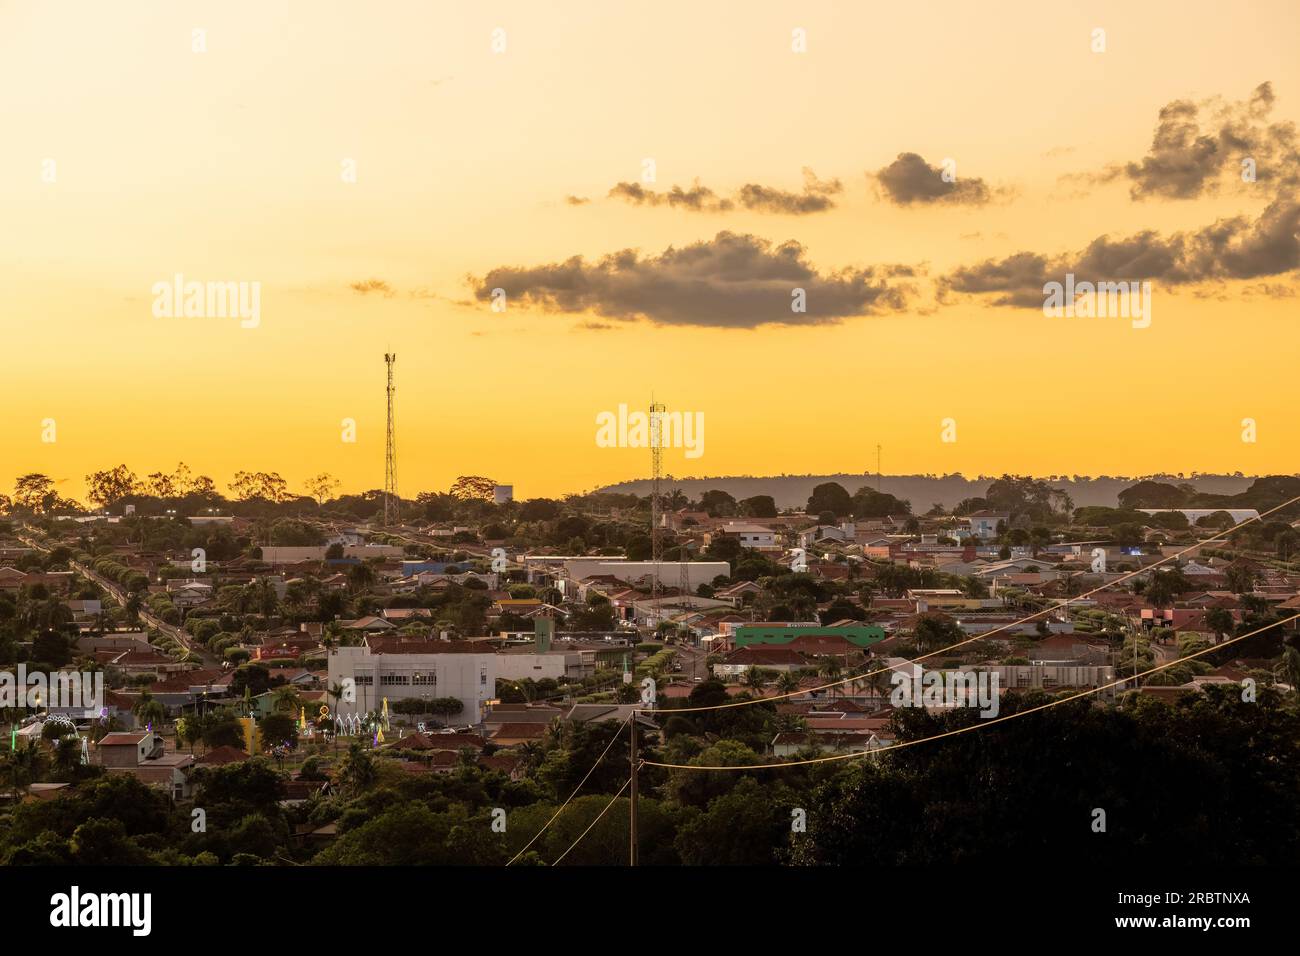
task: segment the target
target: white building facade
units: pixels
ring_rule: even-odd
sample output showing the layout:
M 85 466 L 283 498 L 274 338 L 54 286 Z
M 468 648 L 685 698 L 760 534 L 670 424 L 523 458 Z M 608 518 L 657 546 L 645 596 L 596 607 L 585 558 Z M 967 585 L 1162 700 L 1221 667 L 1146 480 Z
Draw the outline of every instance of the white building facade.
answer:
M 328 658 L 328 686 L 351 687 L 353 700 L 340 699 L 335 706 L 341 715 L 380 711 L 386 698 L 391 710 L 397 701 L 410 698 L 458 698 L 462 703 L 462 711 L 450 719 L 452 723 L 480 724 L 483 720 L 486 702 L 495 696 L 497 653 L 490 651 L 466 650 L 454 645 L 441 649 L 438 641 L 420 642 L 428 646 L 413 652 L 409 643 L 394 651 L 375 653 L 367 646 L 331 648 Z

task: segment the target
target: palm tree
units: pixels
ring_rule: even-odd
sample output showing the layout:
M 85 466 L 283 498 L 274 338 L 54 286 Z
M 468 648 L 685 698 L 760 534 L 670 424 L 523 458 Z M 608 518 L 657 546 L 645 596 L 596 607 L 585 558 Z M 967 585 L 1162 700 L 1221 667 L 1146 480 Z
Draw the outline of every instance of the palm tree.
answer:
M 362 590 L 373 585 L 377 579 L 374 567 L 366 562 L 352 566 L 348 573 L 349 589 L 356 591 Z
M 337 716 L 339 709 L 339 705 L 345 693 L 344 687 L 336 683 L 327 689 L 326 693 L 333 701 L 334 705 L 331 711 L 332 716 Z M 331 734 L 333 740 L 335 753 L 338 747 L 338 734 L 335 732 Z M 337 724 L 334 730 L 337 731 Z
M 541 765 L 545 758 L 546 752 L 542 744 L 536 741 L 526 741 L 519 748 L 521 760 L 521 765 L 527 772 Z
M 355 740 L 350 747 L 340 766 L 338 777 L 340 783 L 355 792 L 364 791 L 377 779 L 377 772 L 372 755 Z
M 778 677 L 776 686 L 779 692 L 784 695 L 789 695 L 796 691 L 799 686 L 799 682 L 790 671 L 785 671 Z
M 273 696 L 273 704 L 277 711 L 293 713 L 302 705 L 301 699 L 297 689 L 293 685 L 287 684 L 275 689 Z
M 838 678 L 842 671 L 842 666 L 838 658 L 831 656 L 827 656 L 821 664 L 818 672 L 829 681 L 834 682 Z M 836 689 L 835 687 L 830 687 L 830 695 L 833 700 Z
M 750 666 L 746 671 L 742 682 L 746 687 L 754 691 L 756 695 L 760 695 L 765 683 L 764 674 L 757 666 Z
M 883 695 L 885 687 L 890 684 L 890 679 L 887 673 L 883 670 L 873 668 L 873 672 L 866 679 L 876 698 L 878 703 Z
M 165 712 L 161 704 L 146 690 L 142 690 L 137 700 L 132 707 L 132 713 L 140 723 L 150 726 L 156 722 L 161 725 L 165 718 Z

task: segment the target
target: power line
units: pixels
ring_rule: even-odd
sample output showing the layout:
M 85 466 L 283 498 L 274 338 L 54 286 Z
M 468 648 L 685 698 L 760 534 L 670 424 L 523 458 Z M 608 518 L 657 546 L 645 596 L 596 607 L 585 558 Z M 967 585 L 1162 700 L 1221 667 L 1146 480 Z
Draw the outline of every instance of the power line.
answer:
M 672 769 L 702 771 L 740 771 L 782 768 L 839 761 L 875 755 L 973 731 L 1067 703 L 1128 682 L 1128 678 L 1121 679 L 1017 712 L 915 740 L 898 743 L 872 751 L 855 752 L 779 763 L 730 766 L 702 766 L 671 764 L 643 760 L 644 765 Z M 1300 619 L 1299 613 L 1175 660 L 1151 668 L 1133 676 L 1132 680 L 1169 668 L 1271 629 Z
M 630 777 L 610 800 L 592 822 L 579 836 L 551 865 L 556 866 L 578 845 L 587 834 L 605 814 L 622 793 L 627 789 L 631 781 Z
M 512 864 L 533 845 L 558 817 L 565 808 L 576 796 L 609 751 L 621 733 L 623 727 L 631 718 L 630 714 L 619 727 L 595 762 L 570 795 L 560 806 L 546 823 L 523 848 L 516 853 L 506 865 L 508 866 Z
M 1129 572 L 1112 581 L 1047 608 L 1042 609 L 1024 617 L 903 662 L 913 664 L 945 653 L 973 642 L 1018 626 L 1131 579 L 1144 574 L 1161 565 L 1175 560 L 1247 525 L 1300 501 L 1300 495 L 1275 507 L 1221 531 L 1212 536 L 1136 571 Z M 675 714 L 718 710 L 772 702 L 813 693 L 864 680 L 875 675 L 892 671 L 893 667 L 885 667 L 812 688 L 796 690 L 788 693 L 721 704 L 674 708 L 646 708 L 639 711 Z

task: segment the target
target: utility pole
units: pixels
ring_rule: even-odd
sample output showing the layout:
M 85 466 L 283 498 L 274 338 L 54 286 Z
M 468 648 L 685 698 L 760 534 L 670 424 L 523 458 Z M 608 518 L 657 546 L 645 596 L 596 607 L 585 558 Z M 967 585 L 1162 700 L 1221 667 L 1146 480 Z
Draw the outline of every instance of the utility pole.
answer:
M 634 867 L 638 866 L 638 816 L 637 812 L 638 796 L 638 774 L 637 721 L 637 715 L 634 709 L 629 722 L 630 734 L 630 762 L 631 766 L 630 783 L 630 866 Z

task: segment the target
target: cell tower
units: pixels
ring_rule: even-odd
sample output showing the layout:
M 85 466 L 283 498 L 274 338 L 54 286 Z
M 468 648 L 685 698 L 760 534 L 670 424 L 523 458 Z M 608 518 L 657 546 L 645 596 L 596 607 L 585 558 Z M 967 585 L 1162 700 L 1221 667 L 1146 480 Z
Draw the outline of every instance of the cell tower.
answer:
M 662 516 L 661 486 L 662 472 L 662 454 L 660 416 L 667 410 L 663 404 L 655 402 L 652 397 L 649 416 L 650 428 L 650 443 L 652 459 L 651 529 L 652 559 L 654 566 L 652 578 L 652 604 L 657 619 L 661 585 L 660 578 L 663 555 L 663 540 L 660 531 Z
M 398 520 L 398 500 L 397 494 L 394 414 L 394 366 L 396 359 L 395 353 L 385 353 L 384 357 L 387 371 L 387 429 L 383 521 L 385 526 L 389 526 Z

